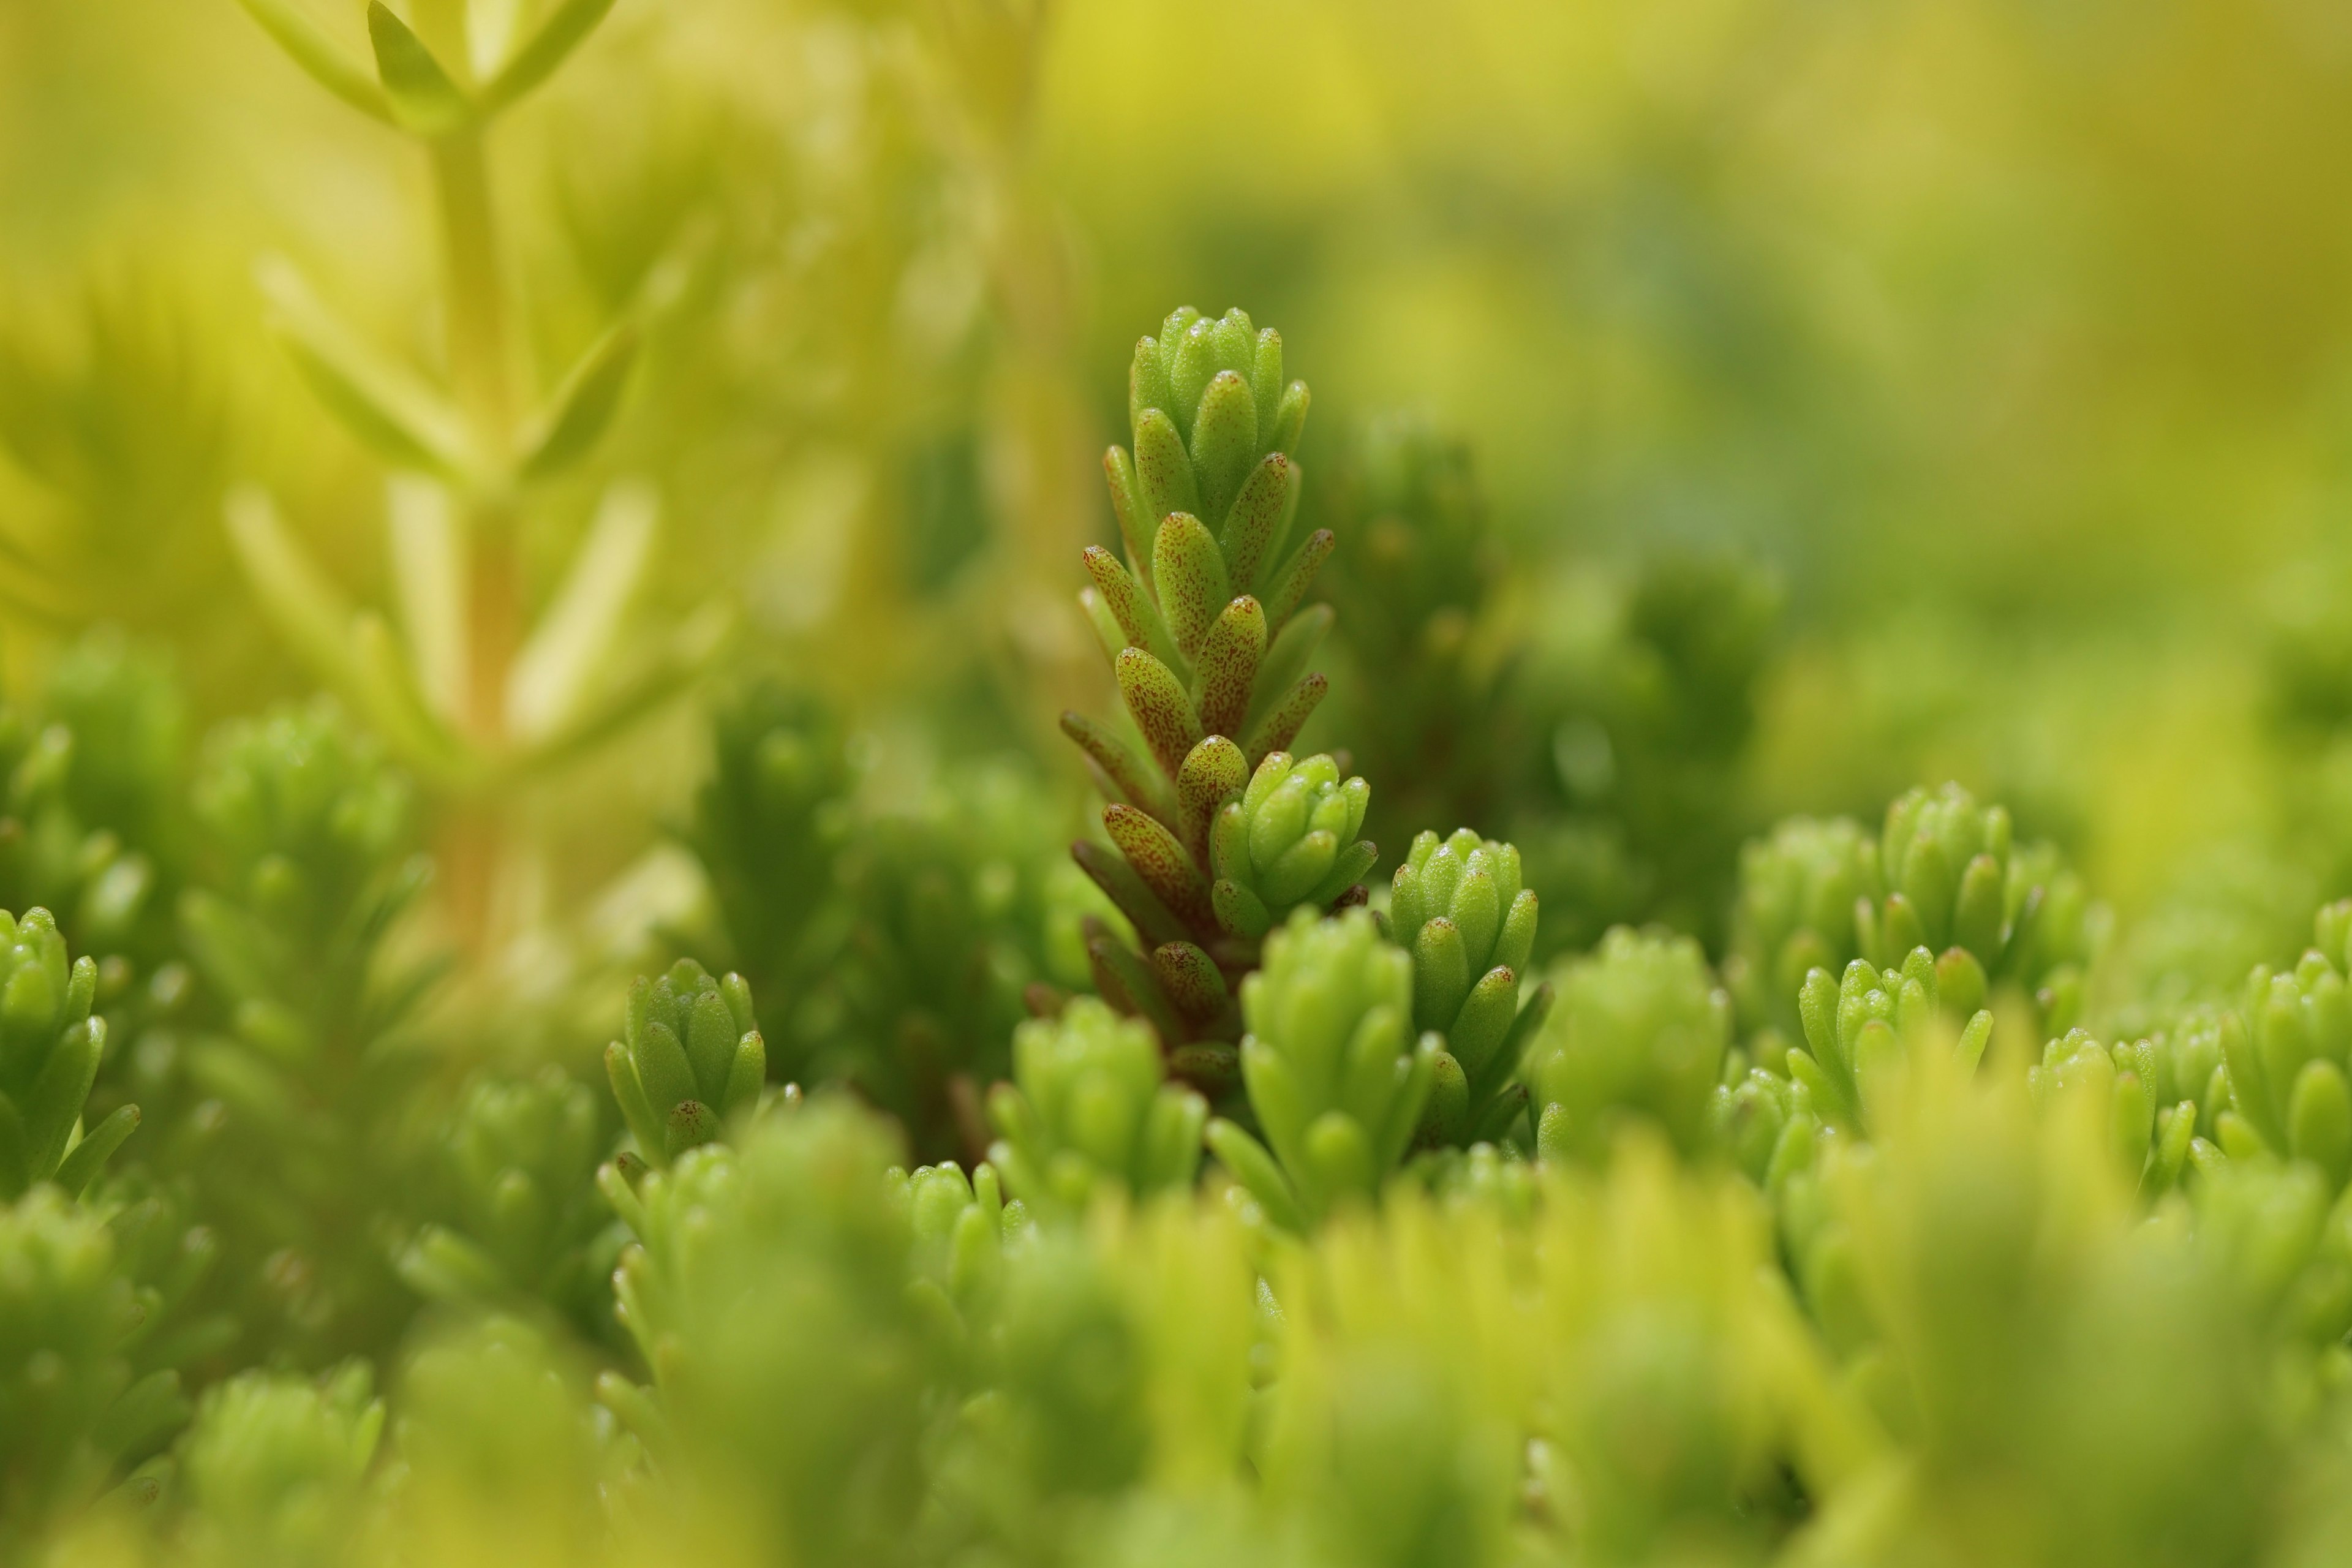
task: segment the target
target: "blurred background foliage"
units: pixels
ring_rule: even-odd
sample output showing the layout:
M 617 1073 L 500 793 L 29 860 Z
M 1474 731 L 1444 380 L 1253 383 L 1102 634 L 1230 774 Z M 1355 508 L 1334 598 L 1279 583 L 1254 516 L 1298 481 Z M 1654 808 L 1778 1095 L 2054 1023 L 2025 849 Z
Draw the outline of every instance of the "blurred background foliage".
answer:
M 2209 846 L 2273 843 L 2289 824 L 2338 822 L 2352 648 L 2318 646 L 2344 587 L 2347 212 L 2331 174 L 2352 131 L 2352 22 L 2312 1 L 1849 5 L 1689 0 L 1656 6 L 1462 5 L 1443 24 L 1393 5 L 708 4 L 619 9 L 571 68 L 515 116 L 494 168 L 530 356 L 555 374 L 666 258 L 683 267 L 625 413 L 592 468 L 534 511 L 521 547 L 530 596 L 545 599 L 611 475 L 650 477 L 666 504 L 641 616 L 674 619 L 724 584 L 747 642 L 835 700 L 937 722 L 873 723 L 877 771 L 903 783 L 954 756 L 1034 749 L 1055 707 L 1101 698 L 1063 591 L 1072 546 L 1109 531 L 1087 456 L 1118 427 L 1115 392 L 1135 331 L 1180 298 L 1279 322 L 1326 400 L 1306 455 L 1329 500 L 1353 431 L 1402 409 L 1463 440 L 1503 576 L 1474 594 L 1472 653 L 1549 695 L 1521 780 L 1457 797 L 1505 818 L 1543 817 L 1551 936 L 1586 941 L 1614 916 L 1658 914 L 1712 935 L 1738 837 L 1785 809 L 1872 811 L 1909 781 L 1951 774 L 2013 803 L 2024 828 L 2062 840 L 2124 915 L 2271 898 L 2180 879 Z M 382 588 L 381 479 L 268 342 L 248 269 L 263 251 L 290 255 L 372 337 L 430 368 L 437 342 L 422 161 L 309 84 L 230 6 L 17 0 L 0 19 L 0 555 L 9 683 L 33 689 L 69 633 L 101 620 L 172 656 L 205 721 L 306 688 L 252 614 L 216 521 L 225 486 L 261 479 L 333 576 L 362 600 Z M 538 910 L 563 910 L 639 859 L 693 780 L 649 758 L 693 743 L 682 728 L 542 787 Z M 1755 568 L 1713 650 L 1638 645 L 1660 561 Z M 2352 877 L 2351 848 L 2277 868 L 2292 911 Z M 1709 746 L 1705 780 L 1644 781 L 1643 750 Z M 318 19 L 362 51 L 358 8 L 320 5 Z

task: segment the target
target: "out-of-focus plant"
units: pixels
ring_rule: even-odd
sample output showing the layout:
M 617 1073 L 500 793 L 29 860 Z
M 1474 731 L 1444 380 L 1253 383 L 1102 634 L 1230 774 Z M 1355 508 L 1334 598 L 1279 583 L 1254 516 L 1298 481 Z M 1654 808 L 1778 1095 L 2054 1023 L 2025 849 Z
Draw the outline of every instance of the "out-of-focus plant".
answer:
M 246 8 L 295 63 L 342 102 L 407 137 L 425 154 L 440 231 L 444 384 L 422 375 L 336 320 L 289 261 L 272 258 L 259 270 L 276 333 L 326 408 L 387 466 L 387 531 L 397 616 L 352 607 L 285 527 L 266 491 L 247 487 L 229 500 L 228 530 L 253 588 L 283 636 L 401 760 L 432 785 L 472 799 L 575 753 L 676 694 L 712 649 L 715 623 L 690 620 L 665 640 L 618 636 L 653 551 L 660 505 L 645 484 L 618 479 L 607 487 L 581 546 L 533 624 L 521 529 L 551 481 L 580 468 L 603 439 L 625 395 L 650 314 L 678 279 L 659 268 L 560 373 L 535 385 L 529 375 L 487 147 L 503 116 L 551 77 L 605 17 L 612 0 L 564 0 L 517 30 L 511 13 L 484 5 L 424 5 L 410 21 L 377 0 L 366 11 L 372 60 L 360 63 L 291 0 L 248 0 Z M 499 844 L 478 816 L 452 830 L 446 851 L 453 908 L 469 934 L 488 930 Z M 610 656 L 625 642 L 643 657 L 623 670 Z
M 346 1363 L 316 1379 L 260 1372 L 246 1372 L 207 1392 L 179 1449 L 187 1492 L 194 1510 L 187 1545 L 195 1561 L 297 1565 L 332 1563 L 346 1549 L 349 1526 L 383 1434 L 386 1408 L 373 1394 L 372 1373 L 363 1363 Z
M 1014 1032 L 1013 1083 L 997 1085 L 988 1102 L 991 1119 L 1001 1136 L 990 1153 L 1017 1196 L 1040 1210 L 1083 1210 L 1098 1187 L 1140 1195 L 1190 1185 L 1198 1163 L 1208 1108 L 1197 1092 L 1166 1081 L 1158 1040 L 1142 1021 L 1121 1017 L 1094 997 L 1075 998 L 1057 1018 L 1025 1021 Z
M 1745 814 L 1742 771 L 1780 608 L 1780 590 L 1769 574 L 1737 558 L 1672 551 L 1644 561 L 1626 582 L 1598 585 L 1574 577 L 1550 585 L 1504 699 L 1517 739 L 1507 756 L 1512 782 L 1502 824 L 1524 853 L 1528 884 L 1542 890 L 1552 915 L 1546 931 L 1548 953 L 1591 943 L 1610 924 L 1662 921 L 1717 941 Z
M 1374 837 L 1402 843 L 1419 824 L 1433 820 L 1496 821 L 1509 802 L 1496 797 L 1510 781 L 1501 757 L 1507 721 L 1494 710 L 1504 660 L 1487 626 L 1505 567 L 1469 445 L 1423 414 L 1389 414 L 1368 422 L 1336 466 L 1332 479 L 1314 491 L 1337 539 L 1326 585 L 1347 610 L 1337 633 L 1349 668 L 1330 703 L 1356 760 L 1384 785 L 1373 806 Z
M 259 1312 L 323 1352 L 380 1347 L 403 1320 L 404 1293 L 390 1273 L 388 1187 L 399 1179 L 410 1092 L 425 1065 L 402 1034 L 437 967 L 394 941 L 396 927 L 429 879 L 430 864 L 413 853 L 411 788 L 329 702 L 228 726 L 214 737 L 194 786 L 201 872 L 180 909 L 186 952 L 221 1006 L 218 1026 L 188 1039 L 167 1079 L 173 1119 L 159 1138 L 236 1249 L 226 1267 Z
M 0 1535 L 12 1553 L 32 1551 L 46 1532 L 110 1486 L 121 1461 L 141 1458 L 186 1416 L 177 1376 L 168 1368 L 136 1377 L 131 1356 L 149 1312 L 117 1264 L 114 1237 L 100 1216 L 43 1185 L 0 1209 Z
M 607 1280 L 618 1249 L 607 1213 L 592 1183 L 605 1143 L 605 1121 L 592 1090 L 551 1063 L 528 1075 L 489 1070 L 474 1077 L 429 1140 L 417 1178 L 427 1216 L 397 1260 L 403 1279 L 425 1298 L 514 1309 L 524 1303 L 544 1303 L 592 1336 L 610 1325 Z
M 1654 1122 L 1685 1155 L 1698 1152 L 1707 1140 L 1710 1097 L 1722 1073 L 1730 1031 L 1730 1005 L 1693 940 L 1621 927 L 1612 930 L 1591 956 L 1566 961 L 1554 973 L 1555 1005 L 1529 1048 L 1526 1070 L 1539 1119 L 1538 1141 L 1548 1154 L 1596 1158 L 1606 1151 L 1624 1121 Z

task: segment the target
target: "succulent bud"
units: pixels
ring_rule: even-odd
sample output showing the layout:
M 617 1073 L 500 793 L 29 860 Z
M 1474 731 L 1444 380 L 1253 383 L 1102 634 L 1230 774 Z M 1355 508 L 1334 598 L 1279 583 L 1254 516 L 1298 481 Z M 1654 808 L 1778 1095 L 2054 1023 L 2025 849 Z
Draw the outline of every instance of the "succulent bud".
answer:
M 665 1165 L 687 1149 L 719 1139 L 726 1121 L 755 1105 L 765 1081 L 765 1046 L 755 1022 L 749 985 L 736 973 L 716 981 L 698 963 L 683 958 L 658 980 L 639 976 L 629 993 L 625 1039 L 608 1044 L 604 1061 L 617 1100 L 645 1159 Z
M 1893 969 L 1916 946 L 1944 955 L 1955 948 L 1969 953 L 1988 982 L 2016 984 L 2035 1003 L 2047 1033 L 2063 1033 L 2081 1011 L 2081 973 L 2091 952 L 2091 912 L 2082 882 L 2048 844 L 2013 845 L 2010 815 L 2000 805 L 1982 806 L 1960 785 L 1949 782 L 1937 791 L 1915 788 L 1890 805 L 1878 851 L 1884 894 L 1855 906 L 1858 954 L 1882 969 Z
M 1016 1196 L 1042 1211 L 1081 1212 L 1095 1193 L 1107 1185 L 1138 1194 L 1190 1185 L 1198 1164 L 1208 1105 L 1193 1089 L 1167 1081 L 1152 1029 L 1139 1020 L 1121 1017 L 1098 1000 L 1079 996 L 1057 1018 L 1031 1020 L 1016 1028 L 1013 1046 L 1014 1083 L 997 1085 L 989 1100 L 990 1117 L 1001 1137 L 989 1154 Z
M 1297 1230 L 1345 1201 L 1369 1201 L 1409 1147 L 1433 1082 L 1441 1042 L 1432 1034 L 1412 1041 L 1412 960 L 1382 938 L 1369 911 L 1351 910 L 1326 921 L 1300 910 L 1266 942 L 1265 966 L 1243 983 L 1242 1009 L 1248 1029 L 1240 1050 L 1243 1079 L 1265 1138 L 1264 1145 L 1233 1122 L 1218 1120 L 1208 1130 L 1210 1148 L 1275 1222 Z

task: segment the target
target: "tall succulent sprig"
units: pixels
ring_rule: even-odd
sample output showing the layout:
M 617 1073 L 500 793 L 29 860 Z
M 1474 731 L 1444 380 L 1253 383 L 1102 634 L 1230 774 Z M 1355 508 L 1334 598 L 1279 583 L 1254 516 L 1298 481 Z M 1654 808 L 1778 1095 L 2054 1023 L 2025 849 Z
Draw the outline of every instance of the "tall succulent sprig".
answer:
M 1144 748 L 1140 755 L 1110 729 L 1071 712 L 1063 721 L 1110 800 L 1103 819 L 1117 853 L 1082 843 L 1076 855 L 1134 924 L 1149 956 L 1098 950 L 1108 993 L 1156 1024 L 1171 1048 L 1196 1038 L 1231 1038 L 1230 984 L 1251 963 L 1256 942 L 1294 907 L 1330 908 L 1372 866 L 1373 846 L 1358 838 L 1370 788 L 1325 756 L 1296 761 L 1286 750 L 1328 686 L 1307 667 L 1332 619 L 1328 606 L 1300 607 L 1334 540 L 1328 529 L 1291 544 L 1302 477 L 1293 456 L 1309 401 L 1304 383 L 1284 381 L 1281 337 L 1236 310 L 1212 320 L 1186 307 L 1137 345 L 1129 384 L 1133 450 L 1113 447 L 1105 464 L 1128 561 L 1099 546 L 1085 552 L 1093 585 L 1080 595 Z
M 621 405 L 645 332 L 650 298 L 633 299 L 562 373 L 536 393 L 525 380 L 487 146 L 505 114 L 551 78 L 609 12 L 613 0 L 562 0 L 543 12 L 534 30 L 496 53 L 479 47 L 496 22 L 465 0 L 415 8 L 415 26 L 378 0 L 367 5 L 371 65 L 352 60 L 292 0 L 243 0 L 246 8 L 303 70 L 346 104 L 409 138 L 426 157 L 441 230 L 446 386 L 383 353 L 333 317 L 290 263 L 273 258 L 259 269 L 274 325 L 289 353 L 327 408 L 390 468 L 387 535 L 398 596 L 398 630 L 376 609 L 353 609 L 299 547 L 263 490 L 247 488 L 230 497 L 228 531 L 256 593 L 283 635 L 423 780 L 470 798 L 575 752 L 672 694 L 710 649 L 715 622 L 703 616 L 633 668 L 607 680 L 619 628 L 651 557 L 658 505 L 646 486 L 623 480 L 609 487 L 580 550 L 536 626 L 525 627 L 528 588 L 519 539 L 546 482 L 578 468 L 595 449 Z M 484 929 L 496 847 L 488 824 L 476 817 L 451 829 L 452 902 L 464 930 Z

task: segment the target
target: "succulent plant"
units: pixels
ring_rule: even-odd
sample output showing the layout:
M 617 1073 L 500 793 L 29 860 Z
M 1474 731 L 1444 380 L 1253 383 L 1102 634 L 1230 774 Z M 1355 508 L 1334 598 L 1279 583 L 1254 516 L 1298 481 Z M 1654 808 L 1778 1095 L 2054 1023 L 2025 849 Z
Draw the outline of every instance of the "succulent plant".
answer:
M 105 1021 L 90 1014 L 98 982 L 97 964 L 87 955 L 68 963 L 65 943 L 47 910 L 34 908 L 20 920 L 0 910 L 0 1199 L 14 1199 L 37 1184 L 53 1182 L 79 1194 L 139 1123 L 137 1107 L 121 1106 L 96 1126 L 84 1130 L 80 1118 L 107 1040 Z
M 1241 1048 L 1241 1071 L 1265 1141 L 1227 1119 L 1210 1124 L 1208 1146 L 1276 1224 L 1297 1228 L 1344 1204 L 1370 1202 L 1409 1147 L 1434 1079 L 1440 1041 L 1433 1035 L 1412 1037 L 1412 960 L 1382 938 L 1369 911 L 1350 910 L 1323 921 L 1302 910 L 1268 940 L 1265 967 L 1244 981 L 1241 1004 L 1248 1030 Z
M 1550 988 L 1539 984 L 1521 1006 L 1521 981 L 1534 947 L 1539 902 L 1533 889 L 1520 887 L 1520 860 L 1516 848 L 1465 828 L 1441 841 L 1434 832 L 1421 833 L 1393 879 L 1386 928 L 1414 957 L 1414 1026 L 1440 1034 L 1445 1041 L 1422 1134 L 1430 1142 L 1458 1145 L 1499 1138 L 1526 1105 L 1526 1090 L 1512 1082 L 1528 1043 L 1540 1026 L 1550 1005 Z
M 728 1121 L 755 1106 L 765 1085 L 765 1045 L 756 1025 L 749 986 L 738 974 L 716 981 L 694 961 L 682 959 L 659 978 L 640 976 L 629 992 L 624 1039 L 609 1043 L 604 1057 L 608 1076 L 640 1154 L 652 1164 L 667 1164 L 687 1150 L 719 1138 Z
M 1039 1211 L 1083 1212 L 1095 1193 L 1107 1188 L 1136 1195 L 1190 1186 L 1198 1164 L 1209 1107 L 1196 1091 L 1167 1080 L 1157 1041 L 1148 1025 L 1118 1015 L 1096 998 L 1078 997 L 1056 1017 L 1026 1021 L 1014 1032 L 1013 1083 L 995 1086 L 988 1108 L 1000 1139 L 992 1148 L 990 1161 L 1003 1172 L 1013 1194 Z

